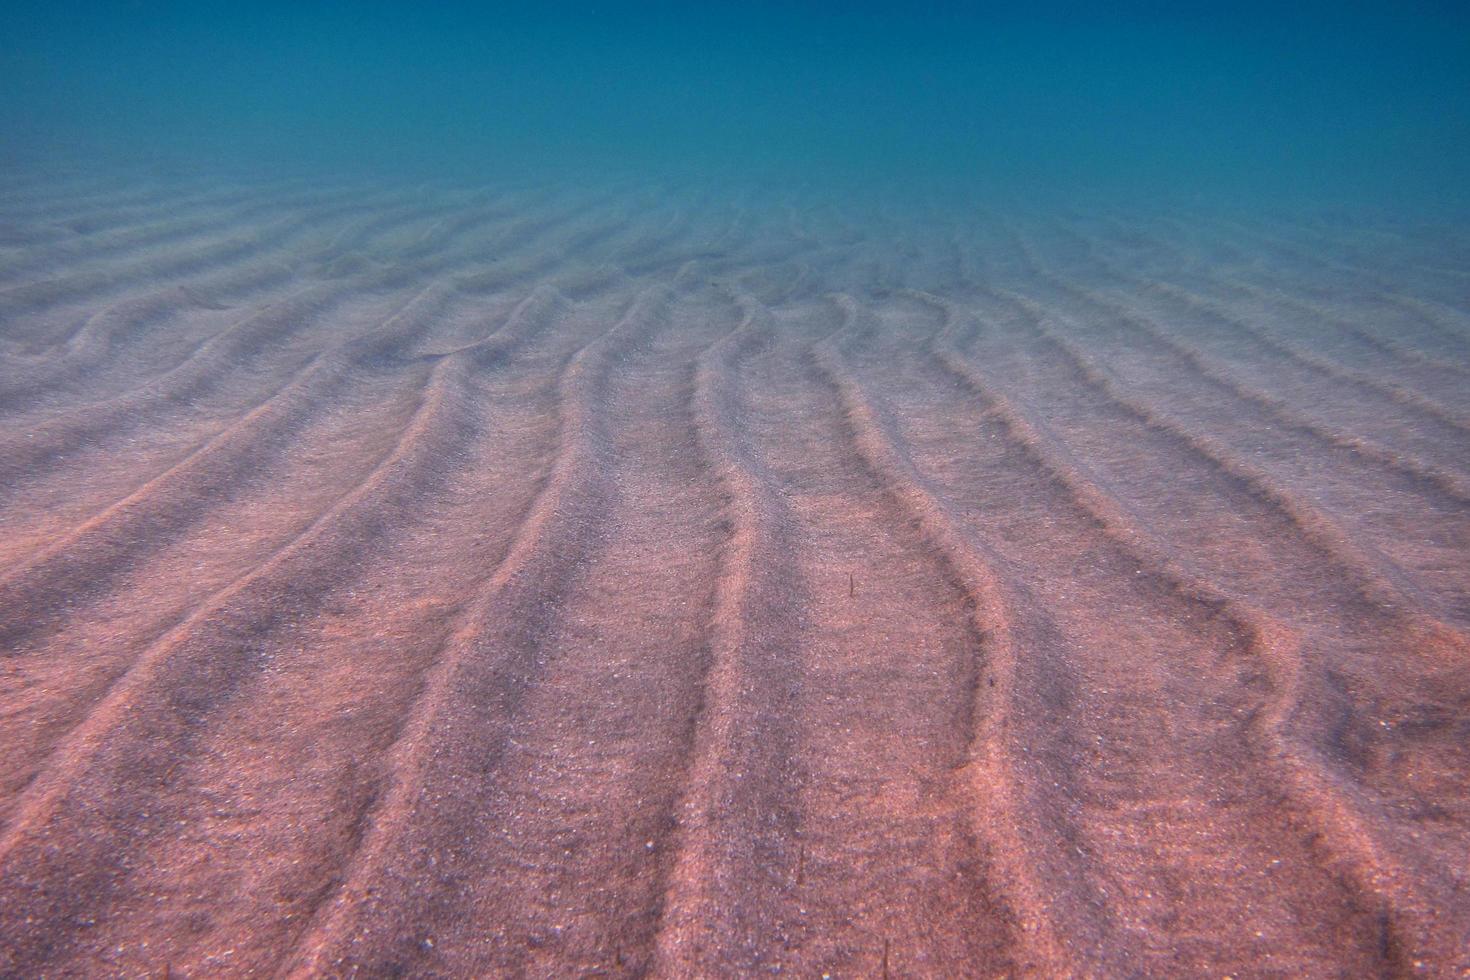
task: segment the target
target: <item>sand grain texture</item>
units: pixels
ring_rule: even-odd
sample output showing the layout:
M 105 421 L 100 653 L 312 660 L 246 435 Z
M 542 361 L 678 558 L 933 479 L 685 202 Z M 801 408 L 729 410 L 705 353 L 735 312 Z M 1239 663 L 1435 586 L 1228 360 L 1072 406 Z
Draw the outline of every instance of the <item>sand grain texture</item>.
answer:
M 1070 213 L 711 187 L 390 186 L 13 181 L 0 194 L 0 976 L 1457 976 L 1470 967 L 1470 283 L 1451 232 L 1388 222 L 1208 213 Z

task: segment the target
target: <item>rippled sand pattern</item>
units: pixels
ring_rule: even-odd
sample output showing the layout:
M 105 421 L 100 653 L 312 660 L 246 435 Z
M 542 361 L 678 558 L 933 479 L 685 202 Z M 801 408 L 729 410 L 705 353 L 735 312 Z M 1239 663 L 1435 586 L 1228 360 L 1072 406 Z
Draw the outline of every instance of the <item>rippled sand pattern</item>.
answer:
M 699 187 L 445 187 L 9 180 L 0 191 L 0 973 L 9 976 L 1151 976 L 1456 974 L 1470 966 L 1470 243 L 1453 229 L 1338 216 L 1041 211 Z

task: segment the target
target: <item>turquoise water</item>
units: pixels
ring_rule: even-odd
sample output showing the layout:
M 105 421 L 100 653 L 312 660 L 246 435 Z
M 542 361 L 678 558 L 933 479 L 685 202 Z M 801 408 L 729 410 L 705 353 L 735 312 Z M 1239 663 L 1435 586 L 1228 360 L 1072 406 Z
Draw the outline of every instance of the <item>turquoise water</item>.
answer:
M 543 7 L 381 3 L 8 5 L 0 67 L 0 150 L 9 166 L 152 166 L 256 172 L 355 172 L 484 178 L 554 173 L 578 177 L 716 176 L 834 184 L 875 180 L 895 186 L 960 186 L 1066 197 L 1274 199 L 1329 205 L 1463 207 L 1470 174 L 1470 14 L 1464 4 L 1118 4 L 821 4 L 567 4 Z

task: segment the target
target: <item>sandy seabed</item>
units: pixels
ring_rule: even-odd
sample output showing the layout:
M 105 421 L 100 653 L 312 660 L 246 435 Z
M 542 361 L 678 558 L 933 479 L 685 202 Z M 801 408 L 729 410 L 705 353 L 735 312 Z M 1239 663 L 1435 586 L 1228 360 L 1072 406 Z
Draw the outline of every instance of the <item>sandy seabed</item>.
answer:
M 0 976 L 102 976 L 1461 976 L 1470 958 L 1470 242 L 1452 228 L 1372 216 L 1037 210 L 682 186 L 490 187 L 11 178 L 0 197 Z

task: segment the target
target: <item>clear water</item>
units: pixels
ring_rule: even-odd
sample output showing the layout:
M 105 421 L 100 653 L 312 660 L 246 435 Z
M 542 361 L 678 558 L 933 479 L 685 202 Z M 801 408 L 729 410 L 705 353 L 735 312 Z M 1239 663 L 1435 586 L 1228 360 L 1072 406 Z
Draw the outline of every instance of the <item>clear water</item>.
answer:
M 1282 200 L 1322 205 L 1464 207 L 1470 175 L 1470 7 L 1462 3 L 1074 4 L 573 3 L 550 5 L 359 3 L 125 3 L 77 6 L 26 2 L 6 5 L 0 60 L 0 153 L 9 165 L 135 165 L 263 171 L 495 176 L 562 173 L 579 179 L 674 174 L 806 183 L 976 188 L 1063 198 Z

